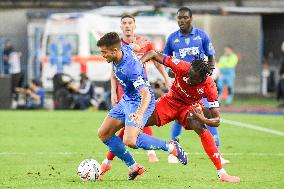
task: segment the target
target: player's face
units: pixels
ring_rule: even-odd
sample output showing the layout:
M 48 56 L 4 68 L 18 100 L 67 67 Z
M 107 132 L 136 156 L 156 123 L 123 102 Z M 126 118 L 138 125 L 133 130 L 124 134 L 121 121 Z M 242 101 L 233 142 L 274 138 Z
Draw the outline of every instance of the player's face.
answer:
M 107 46 L 98 47 L 100 48 L 101 55 L 107 60 L 108 64 L 109 63 L 115 60 L 117 56 L 116 50 L 111 48 L 105 47 Z
M 122 31 L 125 36 L 130 36 L 134 35 L 135 24 L 134 20 L 132 18 L 126 17 L 127 18 L 123 18 L 121 21 L 121 25 L 120 27 Z
M 199 85 L 203 80 L 204 79 L 200 78 L 200 76 L 198 72 L 195 72 L 193 68 L 190 68 L 189 75 L 188 74 L 189 79 L 188 80 L 188 84 L 193 86 L 195 85 Z
M 188 11 L 181 11 L 177 13 L 177 19 L 178 25 L 181 30 L 188 30 L 190 26 L 192 21 L 192 17 L 190 17 L 190 15 Z
M 228 47 L 225 47 L 224 50 L 224 54 L 226 55 L 230 55 L 232 53 L 232 49 Z

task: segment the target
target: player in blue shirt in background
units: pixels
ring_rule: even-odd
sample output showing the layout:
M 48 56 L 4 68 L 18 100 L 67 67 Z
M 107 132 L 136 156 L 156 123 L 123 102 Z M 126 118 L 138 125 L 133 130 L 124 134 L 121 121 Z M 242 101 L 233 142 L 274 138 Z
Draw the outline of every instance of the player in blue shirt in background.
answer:
M 165 48 L 163 53 L 169 56 L 174 56 L 179 59 L 189 62 L 192 62 L 197 55 L 199 58 L 203 58 L 208 57 L 208 63 L 215 65 L 215 59 L 214 57 L 215 51 L 211 41 L 207 33 L 202 30 L 191 25 L 192 19 L 192 13 L 190 9 L 186 7 L 183 7 L 178 10 L 177 15 L 177 21 L 180 29 L 169 36 L 167 40 Z M 171 139 L 178 142 L 182 130 L 182 126 L 176 121 L 175 121 L 172 128 L 171 133 Z M 216 145 L 220 151 L 220 141 L 217 127 L 212 127 L 208 126 L 208 128 L 215 140 Z M 169 154 L 168 163 L 176 163 L 177 159 L 173 156 Z M 206 108 L 208 108 L 208 101 L 204 97 L 203 102 Z M 229 163 L 229 161 L 221 157 L 222 164 Z
M 117 79 L 120 83 L 124 92 L 122 99 L 115 107 L 111 109 L 108 115 L 104 120 L 98 131 L 98 136 L 103 143 L 107 145 L 110 151 L 123 161 L 129 168 L 129 180 L 133 180 L 139 175 L 144 174 L 144 168 L 137 163 L 126 148 L 126 146 L 133 148 L 142 148 L 146 150 L 163 150 L 175 155 L 185 166 L 187 163 L 187 157 L 185 153 L 178 143 L 173 141 L 169 143 L 167 142 L 141 132 L 147 121 L 153 112 L 155 107 L 155 99 L 151 88 L 146 78 L 141 62 L 140 62 L 130 46 L 126 45 L 121 48 L 121 41 L 119 35 L 113 31 L 104 35 L 97 43 L 98 46 L 102 55 L 108 62 L 112 64 L 114 73 Z M 125 131 L 123 141 L 117 136 L 114 134 L 123 127 L 125 127 Z

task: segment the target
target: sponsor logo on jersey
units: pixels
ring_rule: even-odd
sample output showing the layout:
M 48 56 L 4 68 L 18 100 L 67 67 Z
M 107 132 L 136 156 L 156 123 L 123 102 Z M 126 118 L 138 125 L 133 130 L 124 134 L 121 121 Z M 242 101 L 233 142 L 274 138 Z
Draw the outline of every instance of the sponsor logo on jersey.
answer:
M 194 55 L 200 54 L 199 51 L 199 47 L 187 47 L 189 48 L 185 48 L 179 49 L 179 54 L 181 58 L 183 58 L 187 55 L 191 55 L 196 56 Z
M 203 94 L 204 93 L 204 89 L 202 88 L 198 88 L 200 89 L 197 89 L 198 94 Z
M 143 76 L 139 76 L 137 80 L 133 83 L 134 87 L 136 88 L 141 85 L 145 84 L 145 82 L 142 77 Z

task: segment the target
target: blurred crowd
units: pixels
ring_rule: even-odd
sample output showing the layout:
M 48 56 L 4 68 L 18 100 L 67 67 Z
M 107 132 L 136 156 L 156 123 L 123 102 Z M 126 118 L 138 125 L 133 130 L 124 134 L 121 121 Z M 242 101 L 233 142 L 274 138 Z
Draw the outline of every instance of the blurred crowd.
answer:
M 58 72 L 53 79 L 53 83 L 54 89 L 52 94 L 53 106 L 54 109 L 78 109 L 85 110 L 90 108 L 97 109 L 111 109 L 110 95 L 109 92 L 104 96 L 102 101 L 98 101 L 96 96 L 94 83 L 84 74 L 80 74 L 80 82 L 78 86 L 69 75 Z M 9 39 L 5 43 L 3 54 L 4 74 L 11 76 L 12 84 L 12 94 L 14 103 L 13 107 L 19 109 L 41 109 L 45 108 L 45 99 L 47 96 L 43 88 L 40 80 L 33 79 L 30 83 L 26 84 L 24 74 L 21 70 L 21 64 L 20 62 L 21 52 L 16 51 Z M 234 95 L 234 82 L 236 75 L 236 67 L 239 59 L 237 54 L 231 46 L 227 45 L 224 49 L 224 52 L 214 66 L 217 68 L 214 70 L 213 77 L 216 82 L 219 94 L 219 101 L 225 105 L 229 105 L 233 103 Z M 284 41 L 281 47 L 281 51 L 283 55 L 280 65 L 279 76 L 277 81 L 272 80 L 274 77 L 273 65 L 280 63 L 274 61 L 272 52 L 269 54 L 263 65 L 263 70 L 262 74 L 263 78 L 262 85 L 264 96 L 267 92 L 275 90 L 281 107 L 284 106 Z M 157 79 L 157 81 L 151 84 L 156 98 L 157 99 L 169 90 L 162 79 Z

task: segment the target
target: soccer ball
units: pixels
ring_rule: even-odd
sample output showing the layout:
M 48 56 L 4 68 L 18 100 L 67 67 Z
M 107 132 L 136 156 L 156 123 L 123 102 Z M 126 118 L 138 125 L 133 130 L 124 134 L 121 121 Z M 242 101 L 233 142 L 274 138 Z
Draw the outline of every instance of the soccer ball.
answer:
M 81 179 L 85 181 L 89 181 L 88 180 L 92 181 L 96 181 L 98 178 L 101 172 L 101 167 L 99 163 L 96 160 L 92 159 L 86 159 L 82 161 L 78 167 L 78 174 Z

